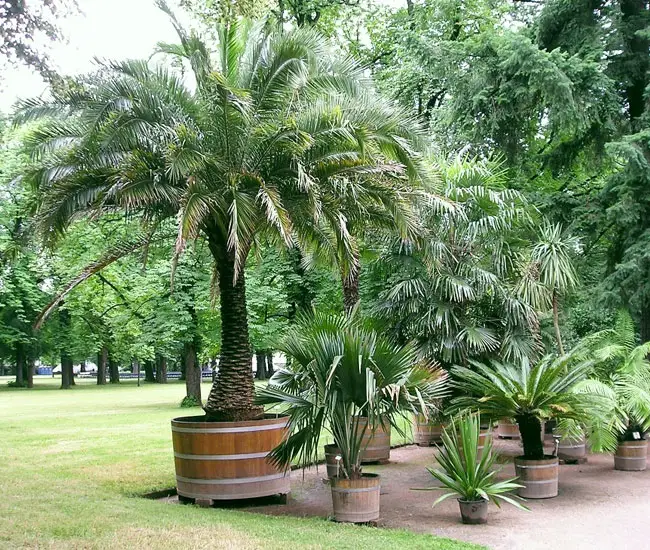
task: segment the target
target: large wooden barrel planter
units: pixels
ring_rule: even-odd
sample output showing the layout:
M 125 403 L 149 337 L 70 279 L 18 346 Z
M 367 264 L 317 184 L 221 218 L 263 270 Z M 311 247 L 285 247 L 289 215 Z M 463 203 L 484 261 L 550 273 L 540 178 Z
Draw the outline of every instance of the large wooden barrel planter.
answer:
M 497 434 L 500 439 L 520 439 L 520 434 L 518 425 L 510 419 L 503 418 L 499 420 Z
M 559 462 L 557 457 L 548 457 L 538 460 L 529 460 L 519 457 L 514 460 L 516 473 L 519 478 L 517 482 L 524 486 L 518 489 L 518 495 L 524 498 L 537 499 L 551 498 L 557 496 L 558 489 Z
M 648 440 L 637 440 L 635 441 L 629 441 L 619 442 L 618 448 L 614 457 L 615 465 L 615 470 L 630 471 L 642 471 L 646 469 Z
M 585 437 L 578 439 L 574 439 L 570 438 L 560 439 L 558 446 L 558 458 L 566 462 L 583 462 L 587 457 Z
M 268 455 L 288 434 L 286 417 L 267 416 L 263 419 L 237 422 L 206 422 L 202 416 L 177 418 L 171 421 L 178 496 L 186 502 L 192 499 L 231 500 L 254 498 L 279 494 L 286 495 L 290 492 L 290 469 L 281 469 L 268 460 Z
M 363 436 L 361 443 L 361 464 L 372 463 L 385 463 L 389 461 L 390 455 L 390 446 L 391 426 L 387 421 L 385 426 L 381 424 L 377 425 L 374 433 L 370 426 L 367 427 Z M 359 429 L 362 430 L 367 424 L 367 418 L 361 417 L 359 420 Z
M 413 424 L 414 438 L 414 442 L 419 446 L 430 446 L 441 442 L 442 433 L 443 429 L 443 425 L 426 419 L 423 415 L 415 415 Z
M 380 502 L 380 477 L 376 474 L 363 474 L 360 479 L 351 479 L 335 477 L 330 480 L 334 519 L 339 522 L 360 523 L 376 522 L 379 518 Z

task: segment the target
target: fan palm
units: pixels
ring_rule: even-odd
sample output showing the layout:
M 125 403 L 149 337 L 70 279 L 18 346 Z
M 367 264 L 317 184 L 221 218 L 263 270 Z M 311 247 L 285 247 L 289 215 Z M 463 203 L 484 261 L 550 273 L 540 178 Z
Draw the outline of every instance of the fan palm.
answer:
M 520 430 L 525 458 L 536 460 L 545 457 L 541 432 L 543 421 L 553 418 L 584 422 L 603 413 L 607 405 L 598 395 L 591 392 L 576 392 L 576 385 L 585 379 L 594 367 L 583 347 L 577 347 L 570 353 L 559 358 L 547 356 L 533 366 L 526 361 L 518 365 L 493 362 L 489 365 L 473 362 L 473 368 L 455 367 L 451 369 L 452 385 L 460 395 L 452 400 L 452 409 L 475 409 L 492 419 L 514 418 Z
M 526 244 L 518 235 L 519 229 L 526 226 L 529 220 L 529 208 L 523 197 L 516 192 L 505 188 L 505 175 L 502 163 L 458 156 L 437 162 L 442 184 L 441 198 L 456 206 L 452 209 L 440 209 L 438 203 L 422 206 L 421 216 L 425 230 L 421 248 L 393 245 L 388 247 L 381 262 L 376 262 L 375 267 L 382 271 L 376 275 L 383 283 L 375 309 L 377 314 L 407 338 L 417 339 L 426 354 L 449 364 L 466 363 L 469 358 L 477 358 L 496 353 L 510 360 L 518 360 L 535 355 L 536 349 L 531 327 L 537 317 L 533 308 L 516 294 L 519 257 L 519 249 Z
M 378 202 L 394 194 L 389 182 L 404 177 L 415 183 L 422 172 L 411 142 L 419 140 L 418 128 L 402 112 L 374 96 L 360 69 L 350 59 L 333 56 L 321 36 L 304 29 L 286 33 L 265 30 L 265 26 L 242 21 L 219 27 L 216 56 L 211 55 L 207 44 L 194 34 L 187 34 L 169 12 L 180 38 L 180 45 L 160 45 L 161 52 L 179 57 L 190 67 L 195 86 L 188 86 L 180 74 L 139 60 L 104 64 L 102 72 L 85 85 L 54 90 L 51 101 L 24 101 L 17 120 L 46 119 L 32 135 L 30 145 L 42 168 L 31 176 L 41 195 L 41 224 L 45 235 L 56 236 L 78 217 L 115 211 L 140 216 L 149 231 L 175 223 L 176 230 L 175 263 L 189 240 L 204 237 L 213 256 L 218 277 L 222 325 L 220 369 L 205 406 L 208 416 L 225 420 L 253 417 L 261 412 L 254 405 L 246 306 L 244 264 L 257 238 L 263 231 L 289 247 L 317 237 L 319 228 L 328 227 L 348 250 L 353 247 L 345 211 L 339 206 L 342 189 L 353 181 L 356 190 Z
M 289 333 L 280 348 L 291 360 L 290 366 L 277 371 L 266 388 L 258 393 L 259 404 L 287 407 L 291 436 L 272 452 L 272 458 L 282 464 L 289 464 L 297 457 L 304 466 L 317 459 L 319 439 L 324 428 L 330 431 L 342 457 L 342 476 L 352 478 L 360 476 L 360 462 L 361 442 L 365 431 L 388 421 L 398 430 L 402 428 L 395 422 L 398 415 L 410 412 L 428 414 L 430 408 L 446 394 L 446 378 L 443 372 L 428 363 L 417 360 L 415 349 L 409 345 L 402 347 L 396 346 L 374 331 L 366 327 L 354 316 L 316 313 L 313 319 L 305 318 Z M 367 422 L 359 422 L 360 417 L 367 417 Z

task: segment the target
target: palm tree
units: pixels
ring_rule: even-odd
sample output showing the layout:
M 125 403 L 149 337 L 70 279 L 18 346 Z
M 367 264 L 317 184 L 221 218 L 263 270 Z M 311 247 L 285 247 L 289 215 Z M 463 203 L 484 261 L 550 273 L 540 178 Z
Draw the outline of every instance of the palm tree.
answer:
M 272 452 L 272 457 L 278 462 L 285 465 L 298 458 L 305 467 L 317 459 L 319 441 L 323 430 L 330 431 L 342 457 L 342 476 L 353 479 L 360 476 L 360 458 L 362 439 L 365 431 L 389 421 L 397 430 L 401 430 L 396 417 L 410 413 L 428 413 L 446 393 L 446 374 L 429 362 L 419 360 L 414 346 L 397 346 L 375 331 L 366 327 L 356 316 L 316 313 L 313 318 L 302 318 L 290 332 L 279 349 L 292 359 L 288 368 L 278 370 L 267 387 L 259 391 L 258 402 L 265 405 L 278 405 L 289 414 L 290 437 Z M 367 422 L 358 422 L 361 417 L 368 418 Z
M 380 271 L 374 277 L 382 282 L 374 311 L 406 339 L 416 339 L 425 354 L 450 365 L 492 355 L 515 361 L 534 356 L 537 351 L 531 328 L 536 318 L 534 308 L 516 294 L 520 249 L 527 244 L 519 235 L 529 222 L 529 206 L 520 194 L 505 187 L 505 172 L 501 162 L 473 159 L 466 156 L 457 155 L 449 159 L 438 160 L 436 165 L 441 184 L 437 202 L 424 203 L 419 213 L 424 227 L 420 247 L 404 247 L 402 243 L 391 243 L 374 267 Z
M 225 420 L 255 417 L 262 411 L 253 405 L 253 386 L 247 318 L 244 267 L 249 253 L 262 232 L 291 247 L 311 237 L 324 218 L 337 230 L 337 238 L 351 247 L 346 217 L 336 206 L 342 183 L 351 179 L 362 189 L 373 180 L 362 175 L 381 175 L 385 187 L 392 178 L 408 178 L 415 184 L 421 175 L 420 162 L 410 145 L 420 138 L 418 127 L 404 113 L 374 95 L 360 69 L 349 59 L 333 56 L 322 38 L 312 31 L 301 29 L 286 33 L 265 30 L 264 25 L 241 21 L 219 27 L 216 56 L 211 55 L 207 44 L 193 34 L 187 34 L 168 11 L 180 38 L 180 45 L 161 45 L 160 51 L 175 56 L 190 67 L 195 86 L 187 85 L 179 72 L 139 61 L 108 63 L 87 84 L 54 90 L 52 101 L 31 100 L 24 102 L 18 120 L 46 119 L 32 135 L 30 146 L 43 167 L 31 176 L 41 195 L 41 226 L 48 237 L 60 234 L 74 218 L 117 211 L 141 218 L 149 233 L 158 228 L 176 227 L 175 263 L 189 240 L 204 238 L 214 259 L 219 289 L 222 327 L 219 372 L 204 408 L 209 418 Z
M 579 240 L 573 236 L 564 237 L 562 231 L 561 225 L 546 223 L 541 226 L 538 240 L 532 248 L 528 272 L 536 273 L 536 281 L 530 281 L 522 278 L 522 284 L 532 284 L 528 289 L 528 294 L 538 297 L 532 300 L 540 309 L 544 303 L 550 301 L 553 313 L 553 322 L 559 355 L 564 355 L 564 350 L 559 323 L 559 300 L 561 296 L 577 286 L 578 278 L 571 256 L 579 249 Z

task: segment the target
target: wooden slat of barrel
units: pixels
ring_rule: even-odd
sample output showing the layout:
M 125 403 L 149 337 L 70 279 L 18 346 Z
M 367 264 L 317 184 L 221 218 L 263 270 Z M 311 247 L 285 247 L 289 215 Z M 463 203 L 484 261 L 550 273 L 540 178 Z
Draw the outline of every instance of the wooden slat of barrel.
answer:
M 519 478 L 516 482 L 525 486 L 517 490 L 520 497 L 526 498 L 537 499 L 556 497 L 558 493 L 558 486 L 559 462 L 557 457 L 547 458 L 540 460 L 528 460 L 517 457 L 515 460 L 515 466 L 516 474 Z
M 354 480 L 336 477 L 331 480 L 331 488 L 334 517 L 336 521 L 343 522 L 361 523 L 377 521 L 379 517 L 380 505 L 380 477 L 375 474 L 364 474 L 362 478 Z
M 382 462 L 388 461 L 390 456 L 390 443 L 391 427 L 389 423 L 386 423 L 386 426 L 379 424 L 374 432 L 369 427 L 366 429 L 361 442 L 361 463 Z M 359 419 L 359 428 L 363 429 L 363 425 L 367 425 L 367 419 L 363 417 Z
M 185 497 L 221 500 L 252 498 L 277 494 L 287 494 L 290 490 L 290 470 L 279 468 L 267 460 L 268 453 L 287 436 L 287 419 L 282 417 L 240 422 L 203 422 L 200 417 L 187 417 L 172 420 L 172 430 L 178 494 Z
M 636 441 L 630 441 L 620 442 L 614 457 L 615 461 L 615 469 L 625 471 L 642 471 L 646 469 L 647 461 L 647 454 L 648 442 L 645 440 L 638 440 Z
M 413 425 L 414 433 L 414 442 L 420 446 L 430 446 L 441 441 L 443 425 L 439 423 L 435 423 L 430 420 L 428 420 L 422 415 L 415 415 Z

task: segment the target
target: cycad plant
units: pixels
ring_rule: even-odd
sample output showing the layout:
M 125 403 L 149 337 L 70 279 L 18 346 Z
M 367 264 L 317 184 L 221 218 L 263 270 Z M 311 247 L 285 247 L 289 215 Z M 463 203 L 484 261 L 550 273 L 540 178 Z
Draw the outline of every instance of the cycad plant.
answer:
M 593 368 L 593 363 L 585 354 L 585 350 L 580 347 L 561 357 L 547 356 L 532 366 L 527 360 L 521 364 L 501 364 L 494 361 L 487 365 L 472 361 L 472 368 L 458 367 L 451 368 L 452 385 L 460 395 L 451 401 L 454 409 L 478 410 L 491 419 L 514 418 L 519 427 L 523 446 L 523 457 L 532 460 L 544 459 L 544 451 L 541 430 L 543 421 L 550 419 L 567 419 L 583 422 L 602 414 L 608 405 L 598 395 L 591 392 L 576 392 L 576 385 L 585 380 Z
M 283 32 L 243 20 L 219 26 L 215 53 L 199 36 L 185 32 L 161 0 L 179 34 L 180 45 L 161 44 L 160 51 L 178 61 L 172 70 L 143 61 L 104 63 L 100 72 L 79 83 L 52 89 L 52 100 L 25 100 L 18 114 L 18 121 L 41 119 L 29 142 L 40 169 L 30 177 L 40 196 L 40 224 L 45 235 L 54 239 L 76 218 L 119 212 L 142 219 L 147 239 L 135 239 L 142 247 L 156 230 L 172 227 L 176 235 L 174 265 L 188 242 L 203 237 L 213 257 L 221 307 L 221 341 L 219 371 L 205 406 L 208 418 L 223 420 L 254 418 L 263 411 L 253 405 L 253 386 L 247 317 L 244 266 L 260 235 L 292 247 L 316 238 L 326 226 L 345 247 L 353 248 L 346 215 L 339 198 L 350 181 L 377 208 L 382 204 L 389 210 L 393 200 L 401 200 L 391 185 L 400 179 L 417 188 L 422 173 L 414 145 L 421 137 L 418 125 L 396 108 L 374 95 L 360 68 L 348 58 L 334 56 L 321 36 L 307 29 Z M 88 273 L 107 264 L 100 260 Z
M 600 394 L 611 403 L 606 415 L 592 417 L 587 424 L 591 446 L 594 451 L 614 451 L 619 441 L 634 439 L 633 432 L 642 433 L 650 429 L 650 362 L 648 358 L 650 351 L 650 341 L 637 346 L 634 323 L 629 313 L 623 310 L 618 313 L 614 328 L 600 332 L 585 338 L 582 344 L 592 350 L 595 366 L 592 375 L 578 386 L 578 391 Z
M 319 443 L 323 431 L 329 431 L 341 454 L 340 477 L 355 479 L 361 476 L 360 456 L 364 432 L 387 422 L 401 431 L 397 419 L 399 415 L 423 412 L 446 394 L 446 378 L 443 372 L 429 363 L 418 360 L 413 346 L 396 346 L 354 316 L 316 313 L 313 318 L 303 318 L 287 336 L 280 348 L 291 360 L 289 366 L 276 372 L 268 386 L 258 393 L 258 404 L 278 406 L 289 415 L 290 436 L 270 454 L 273 460 L 281 464 L 289 464 L 296 459 L 303 467 L 317 460 Z
M 442 483 L 442 487 L 434 487 L 429 490 L 444 490 L 448 491 L 434 502 L 434 506 L 450 497 L 455 496 L 466 502 L 491 501 L 499 507 L 501 501 L 511 504 L 520 509 L 527 510 L 518 497 L 509 493 L 522 486 L 514 482 L 516 478 L 497 481 L 496 477 L 500 470 L 495 467 L 498 457 L 492 446 L 492 438 L 486 438 L 482 452 L 479 457 L 479 445 L 481 430 L 480 415 L 465 414 L 458 417 L 443 431 L 442 438 L 443 445 L 436 457 L 438 463 L 441 469 L 427 468 L 432 476 Z

